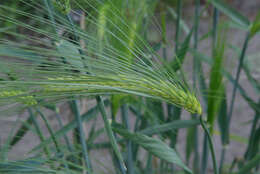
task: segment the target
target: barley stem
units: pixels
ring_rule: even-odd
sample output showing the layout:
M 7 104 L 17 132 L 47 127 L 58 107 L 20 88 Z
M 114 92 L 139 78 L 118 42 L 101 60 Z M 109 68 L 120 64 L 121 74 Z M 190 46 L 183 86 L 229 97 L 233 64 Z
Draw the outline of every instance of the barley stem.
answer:
M 102 99 L 101 96 L 97 96 L 96 98 L 98 105 L 99 108 L 103 119 L 106 132 L 109 138 L 111 144 L 119 161 L 119 163 L 122 173 L 125 174 L 126 169 L 127 169 L 124 163 L 124 162 L 123 158 L 121 154 L 115 138 L 114 134 L 112 130 L 110 121 L 109 121 L 106 113 L 104 104 Z
M 217 164 L 215 153 L 214 148 L 213 142 L 208 128 L 207 129 L 206 123 L 203 119 L 201 115 L 200 118 L 200 122 L 203 129 L 207 135 L 208 140 L 209 144 L 209 146 L 211 153 L 213 161 L 214 173 L 215 174 L 219 174 Z

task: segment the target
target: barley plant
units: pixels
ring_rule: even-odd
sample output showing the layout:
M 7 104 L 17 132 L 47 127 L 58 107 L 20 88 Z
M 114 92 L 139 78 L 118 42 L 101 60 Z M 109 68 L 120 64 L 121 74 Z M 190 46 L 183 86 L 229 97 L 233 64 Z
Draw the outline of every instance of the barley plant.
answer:
M 246 54 L 251 42 L 257 40 L 259 46 L 260 12 L 249 18 L 244 16 L 228 2 L 219 0 L 195 1 L 136 0 L 10 0 L 0 2 L 0 109 L 1 113 L 0 142 L 0 173 L 46 173 L 69 174 L 80 173 L 93 174 L 97 173 L 148 174 L 188 173 L 201 174 L 211 173 L 218 174 L 234 173 L 239 174 L 255 174 L 259 172 L 260 155 L 259 150 L 260 133 L 259 116 L 260 111 L 259 98 L 260 85 L 258 80 L 259 70 L 257 66 L 259 55 Z M 242 128 L 244 123 L 248 127 L 247 138 L 233 131 L 231 124 L 236 123 L 237 105 L 247 103 L 248 115 L 242 115 L 249 118 L 243 123 L 237 123 Z M 244 40 L 240 40 L 241 45 L 236 45 L 228 39 L 234 30 L 244 34 Z M 233 142 L 244 144 L 240 150 L 240 156 L 231 155 Z M 207 32 L 202 34 L 199 29 L 206 13 L 208 22 Z M 226 66 L 230 53 L 234 58 L 232 66 Z M 206 41 L 210 49 L 200 49 L 200 45 Z M 241 83 L 242 75 L 248 83 L 249 89 Z M 185 19 L 186 12 L 193 18 Z M 3 124 L 11 120 L 12 124 Z M 254 95 L 249 95 L 253 91 Z

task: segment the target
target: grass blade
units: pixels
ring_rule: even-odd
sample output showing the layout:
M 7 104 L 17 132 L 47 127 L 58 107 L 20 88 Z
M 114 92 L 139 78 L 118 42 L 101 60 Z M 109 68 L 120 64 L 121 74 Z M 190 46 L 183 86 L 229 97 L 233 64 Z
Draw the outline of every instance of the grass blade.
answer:
M 199 120 L 175 120 L 177 121 L 172 121 L 172 122 L 159 125 L 152 126 L 148 128 L 144 129 L 138 132 L 147 135 L 151 135 L 158 134 L 169 131 L 170 130 L 178 129 L 183 128 L 188 128 L 192 126 L 197 126 L 199 124 Z
M 213 4 L 213 6 L 217 8 L 218 10 L 222 12 L 228 16 L 234 21 L 243 26 L 249 28 L 250 22 L 246 17 L 241 14 L 236 10 L 225 3 L 221 0 L 209 0 L 209 2 Z
M 255 19 L 256 20 L 254 20 L 250 30 L 250 37 L 252 37 L 256 34 L 259 33 L 260 29 L 260 13 L 259 11 Z
M 200 12 L 199 14 L 200 8 L 200 0 L 196 0 L 195 2 L 195 6 L 194 23 L 194 40 L 193 47 L 196 51 L 198 48 L 198 37 L 199 33 L 198 32 L 199 28 Z M 198 132 L 197 127 L 194 127 L 192 132 L 193 132 L 194 139 L 194 143 L 190 143 L 194 145 L 193 150 L 194 148 L 194 158 L 193 163 L 194 169 L 194 173 L 199 173 L 199 161 L 198 142 Z M 193 84 L 194 89 L 196 89 L 197 84 L 197 80 L 203 78 L 199 76 L 203 74 L 201 74 L 200 69 L 202 72 L 202 69 L 200 61 L 196 55 L 193 55 L 193 72 L 192 76 Z M 192 118 L 193 116 L 195 116 L 193 113 Z
M 127 142 L 127 174 L 134 174 L 134 164 L 132 155 L 133 155 L 132 147 L 132 143 L 129 139 Z M 124 124 L 128 131 L 130 131 L 130 129 L 128 110 L 127 104 L 124 104 L 122 107 L 122 117 Z
M 176 25 L 175 40 L 175 51 L 178 51 L 179 43 L 179 37 L 181 33 L 179 32 L 181 32 L 180 27 L 181 18 L 182 14 L 181 16 L 182 10 L 182 0 L 177 0 L 177 16 Z
M 14 136 L 11 140 L 10 143 L 10 147 L 11 147 L 17 144 L 24 136 L 28 131 L 29 130 L 29 126 L 32 125 L 32 120 L 30 116 L 25 122 L 23 122 L 21 126 L 17 131 Z
M 163 142 L 161 140 L 149 137 L 143 134 L 137 133 L 132 133 L 126 130 L 122 129 L 114 128 L 115 131 L 122 136 L 127 139 L 131 140 L 132 142 L 137 144 L 141 146 L 149 152 L 161 159 L 162 159 L 168 162 L 173 163 L 184 169 L 186 171 L 190 173 L 192 173 L 190 169 L 183 163 L 179 157 L 176 152 Z
M 193 31 L 193 30 L 192 28 L 186 37 L 184 41 L 180 46 L 180 47 L 176 52 L 176 58 L 171 62 L 169 63 L 172 65 L 170 65 L 173 69 L 173 71 L 177 72 L 181 67 L 183 63 L 187 53 L 189 49 L 189 45 L 192 37 Z
M 219 174 L 217 164 L 215 153 L 214 148 L 213 142 L 211 138 L 210 132 L 205 123 L 202 117 L 203 116 L 200 116 L 200 120 L 201 126 L 202 126 L 204 130 L 207 135 L 209 143 L 209 145 L 212 157 L 214 170 L 214 174 Z
M 53 134 L 57 138 L 59 138 L 71 130 L 76 128 L 77 126 L 77 121 L 76 119 L 72 121 L 64 126 Z M 81 115 L 81 118 L 82 122 L 91 120 L 92 119 L 96 117 L 99 111 L 99 110 L 98 106 L 96 106 L 90 109 L 85 113 Z M 38 150 L 51 143 L 51 138 L 48 138 L 42 142 L 31 150 L 31 152 L 34 152 Z M 109 105 L 109 101 L 107 100 L 104 101 L 105 106 L 107 106 Z
M 219 172 L 222 173 L 224 161 L 227 147 L 226 145 L 228 144 L 228 127 L 227 106 L 226 91 L 223 91 L 222 93 L 223 95 L 218 116 L 218 125 L 220 130 L 221 138 L 222 147 L 221 151 L 220 160 L 219 168 Z
M 228 112 L 228 123 L 230 124 L 232 116 L 234 104 L 236 95 L 236 91 L 238 87 L 238 83 L 240 75 L 241 69 L 243 65 L 243 60 L 244 62 L 245 55 L 247 48 L 250 37 L 249 38 L 249 33 L 247 33 L 246 38 L 244 42 L 242 51 L 239 59 L 239 63 L 236 74 L 234 86 L 232 92 L 231 104 Z
M 207 121 L 210 126 L 210 131 L 212 135 L 212 133 L 214 128 L 214 124 L 217 114 L 221 100 L 220 98 L 216 98 L 215 96 L 220 95 L 223 90 L 224 87 L 222 81 L 223 77 L 222 76 L 221 69 L 223 66 L 224 57 L 225 45 L 225 40 L 226 36 L 224 33 L 221 37 L 220 35 L 217 41 L 216 45 L 217 46 L 213 48 L 213 57 L 214 55 L 213 61 L 213 65 L 211 66 L 210 75 L 210 79 L 208 93 L 208 98 L 207 117 Z M 221 28 L 218 32 L 223 32 Z M 224 32 L 225 33 L 225 29 Z
M 181 27 L 183 31 L 187 34 L 191 31 L 190 30 L 187 24 L 186 24 L 184 20 L 180 19 L 180 29 Z M 168 6 L 167 9 L 170 13 L 172 17 L 176 20 L 177 20 L 178 16 L 176 12 L 175 13 L 174 9 Z
M 86 173 L 90 173 L 90 174 L 92 173 L 92 169 L 89 157 L 88 152 L 86 141 L 86 137 L 84 132 L 82 124 L 83 122 L 81 118 L 79 109 L 78 104 L 76 100 L 73 100 L 72 102 L 72 106 L 73 112 L 76 118 L 78 130 L 79 130 L 80 137 L 80 141 L 82 148 L 84 161 L 85 163 L 85 167 L 86 165 L 87 169 Z
M 35 115 L 32 110 L 33 109 L 29 108 L 28 111 L 31 119 L 36 131 L 38 136 L 41 141 L 41 142 L 45 141 L 45 139 L 43 134 L 37 121 L 35 117 Z M 51 154 L 49 148 L 46 146 L 44 146 L 43 149 L 48 159 L 51 159 Z
M 257 127 L 259 120 L 260 116 L 259 112 L 256 112 L 253 120 L 252 125 L 248 142 L 248 144 L 246 152 L 244 156 L 246 160 L 251 160 L 255 155 L 259 153 L 260 137 L 260 127 L 257 128 Z M 259 99 L 258 105 L 260 106 L 260 101 Z
M 235 174 L 241 174 L 250 173 L 251 170 L 255 167 L 259 165 L 260 161 L 260 154 L 257 155 L 245 165 Z
M 36 109 L 36 112 L 40 115 L 46 126 L 51 136 L 53 142 L 55 146 L 58 153 L 62 152 L 61 151 L 60 147 L 56 138 L 54 135 L 54 133 L 48 121 L 41 111 L 38 109 Z
M 103 119 L 106 132 L 109 138 L 110 142 L 117 157 L 119 161 L 120 167 L 122 172 L 125 173 L 126 169 L 127 169 L 124 163 L 124 162 L 123 158 L 121 154 L 118 146 L 113 132 L 111 126 L 110 121 L 108 119 L 105 109 L 104 103 L 101 97 L 99 96 L 96 97 L 96 98 L 98 105 L 99 108 Z

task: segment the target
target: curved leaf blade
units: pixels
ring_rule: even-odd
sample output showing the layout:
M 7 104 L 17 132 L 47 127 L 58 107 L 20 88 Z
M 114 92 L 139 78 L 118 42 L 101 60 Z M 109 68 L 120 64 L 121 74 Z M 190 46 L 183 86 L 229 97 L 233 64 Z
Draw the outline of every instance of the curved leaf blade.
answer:
M 219 10 L 225 14 L 229 17 L 234 21 L 239 24 L 245 27 L 249 28 L 250 22 L 249 20 L 235 9 L 231 7 L 227 4 L 225 3 L 221 0 L 209 0 L 210 3 Z
M 128 131 L 127 130 L 114 128 L 113 130 L 125 138 L 130 140 L 134 143 L 138 144 L 139 145 L 155 156 L 168 162 L 173 163 L 177 165 L 185 170 L 190 173 L 192 173 L 192 172 L 182 161 L 174 149 L 170 148 L 168 145 L 161 141 L 161 140 L 146 136 L 146 135 L 138 133 L 132 133 Z

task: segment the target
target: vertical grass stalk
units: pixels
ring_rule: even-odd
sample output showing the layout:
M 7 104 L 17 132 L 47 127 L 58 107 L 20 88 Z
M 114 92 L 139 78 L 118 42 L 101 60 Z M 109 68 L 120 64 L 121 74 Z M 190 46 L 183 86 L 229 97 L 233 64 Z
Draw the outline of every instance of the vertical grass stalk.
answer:
M 217 38 L 217 33 L 218 17 L 218 13 L 219 13 L 217 9 L 218 8 L 214 8 L 213 15 L 212 33 L 212 57 L 215 57 L 216 44 Z M 201 168 L 201 174 L 206 174 L 206 172 L 208 164 L 208 150 L 209 146 L 208 148 L 207 134 L 205 132 L 204 136 L 203 149 L 202 159 Z
M 58 154 L 57 154 L 59 158 L 62 158 L 62 161 L 65 167 L 67 172 L 70 173 L 69 170 L 67 162 L 64 157 L 64 153 L 63 153 L 59 144 L 54 134 L 53 130 L 50 125 L 48 121 L 44 115 L 40 110 L 36 108 L 36 112 L 38 112 L 45 124 L 50 134 L 53 141 Z
M 179 37 L 181 33 L 181 27 L 180 22 L 181 24 L 182 10 L 182 0 L 178 0 L 177 3 L 177 17 L 176 24 L 175 41 L 175 52 L 177 56 L 179 49 Z M 173 116 L 174 118 L 172 119 L 176 120 L 179 120 L 181 116 L 181 108 L 171 105 L 170 110 L 168 113 L 168 117 Z M 174 134 L 171 137 L 171 141 L 170 143 L 172 148 L 175 148 L 177 141 L 178 130 L 176 130 Z M 170 165 L 170 172 L 173 173 L 174 171 L 174 164 Z M 176 58 L 179 59 L 179 57 Z M 169 119 L 171 119 L 170 117 Z M 169 114 L 170 113 L 170 116 Z
M 56 149 L 59 154 L 61 151 L 60 147 L 59 146 L 58 141 L 57 141 L 53 131 L 48 121 L 41 111 L 38 109 L 36 109 L 36 112 L 38 112 L 45 124 L 50 134 Z
M 108 119 L 105 109 L 104 103 L 101 97 L 102 96 L 97 96 L 96 98 L 98 105 L 99 108 L 103 119 L 106 132 L 108 136 L 113 149 L 119 161 L 120 168 L 123 174 L 126 174 L 126 169 L 127 169 L 124 163 L 124 162 L 123 158 L 121 154 L 115 138 L 114 134 L 112 130 L 110 121 Z
M 212 31 L 212 49 L 215 49 L 217 37 L 217 29 L 218 21 L 219 13 L 217 9 L 218 8 L 214 8 L 213 15 L 213 24 L 212 28 L 213 26 Z M 214 51 L 215 50 L 212 50 L 212 54 Z
M 201 115 L 200 117 L 200 122 L 203 129 L 207 135 L 208 140 L 209 144 L 209 146 L 213 162 L 214 174 L 219 174 L 217 164 L 215 153 L 214 148 L 213 142 L 211 138 L 211 136 L 209 130 L 206 125 Z
M 256 140 L 258 135 L 257 134 L 257 130 L 260 129 L 260 128 L 257 128 L 257 127 L 259 120 L 260 116 L 260 112 L 256 111 L 251 128 L 250 134 L 248 142 L 247 149 L 244 155 L 245 160 L 247 160 L 247 161 L 252 159 L 258 152 L 257 147 L 256 149 L 257 145 L 256 145 L 260 140 Z M 259 98 L 258 105 L 260 108 L 260 100 Z
M 112 146 L 119 161 L 119 165 L 121 170 L 123 174 L 125 174 L 126 168 L 125 164 L 124 163 L 123 158 L 120 152 L 114 135 L 110 124 L 108 120 L 107 115 L 105 109 L 104 103 L 101 97 L 102 96 L 97 96 L 96 99 L 99 108 L 104 122 L 105 128 L 106 131 L 110 140 Z M 72 28 L 73 33 L 74 37 L 74 38 L 77 42 L 79 39 L 78 37 L 77 39 L 76 33 L 74 28 L 74 24 L 72 20 L 69 15 L 67 15 L 67 19 L 68 19 Z M 82 52 L 79 48 L 79 52 L 82 56 Z
M 194 50 L 197 50 L 198 46 L 198 37 L 199 21 L 199 12 L 200 4 L 200 0 L 196 0 L 195 3 L 196 3 L 195 7 L 195 11 L 194 28 Z M 193 60 L 193 81 L 194 89 L 196 88 L 196 84 L 198 72 L 199 71 L 198 68 L 198 61 L 200 60 L 198 60 L 196 55 L 194 55 Z
M 208 141 L 207 134 L 206 132 L 204 133 L 203 146 L 202 158 L 201 165 L 201 169 L 200 173 L 202 174 L 206 174 L 206 172 L 208 164 L 208 147 L 209 149 L 208 145 Z
M 147 159 L 148 157 L 145 170 L 145 174 L 151 174 L 153 169 L 152 162 L 152 156 L 149 152 Z
M 194 27 L 194 50 L 197 50 L 198 46 L 198 36 L 199 20 L 199 16 L 200 0 L 196 0 L 195 3 L 195 10 Z M 199 173 L 199 160 L 198 143 L 198 131 L 196 126 L 194 129 L 194 162 L 193 160 L 194 170 L 195 172 L 193 173 Z M 196 85 L 197 77 L 199 73 L 198 64 L 199 66 L 199 59 L 198 61 L 197 55 L 194 55 L 193 60 L 193 85 L 194 89 L 196 89 Z M 193 115 L 192 117 L 194 118 Z
M 55 34 L 56 34 L 56 35 L 58 39 L 58 34 L 56 26 L 56 24 L 53 13 L 53 7 L 51 2 L 49 1 L 51 0 L 44 0 L 44 4 L 48 12 L 48 16 L 50 19 L 52 26 L 53 29 Z
M 30 119 L 31 119 L 34 126 L 37 134 L 39 138 L 41 141 L 42 143 L 45 139 L 38 123 L 35 117 L 35 115 L 30 107 L 28 110 Z M 45 153 L 48 159 L 51 159 L 51 155 L 50 151 L 48 147 L 44 146 L 43 149 L 43 150 Z
M 78 102 L 75 100 L 72 101 L 72 106 L 74 114 L 75 115 L 80 136 L 80 141 L 82 148 L 84 161 L 85 165 L 87 168 L 87 169 L 86 173 L 90 173 L 90 174 L 92 173 L 92 169 L 89 157 L 88 158 L 88 153 L 85 135 L 82 124 L 83 123 L 81 118 L 79 109 Z
M 239 60 L 239 64 L 237 70 L 235 79 L 234 84 L 233 90 L 232 91 L 232 95 L 231 102 L 227 117 L 227 132 L 229 133 L 230 126 L 232 117 L 233 109 L 236 95 L 236 91 L 238 87 L 238 83 L 240 75 L 241 69 L 242 68 L 245 55 L 248 45 L 248 44 L 250 37 L 250 32 L 248 32 L 244 41 L 243 46 L 242 52 L 241 52 Z M 220 164 L 221 168 L 220 168 L 222 171 L 222 167 L 225 161 L 225 150 L 224 148 L 222 154 L 221 158 L 221 162 Z M 229 143 L 229 138 L 227 139 L 228 143 Z
M 236 74 L 234 85 L 232 92 L 231 104 L 230 107 L 228 115 L 228 123 L 230 124 L 232 117 L 233 109 L 236 95 L 236 91 L 238 87 L 238 83 L 241 71 L 242 65 L 243 67 L 243 62 L 245 57 L 246 49 L 247 51 L 248 44 L 250 37 L 250 32 L 248 32 L 246 36 L 245 40 L 243 44 L 243 48 L 241 54 L 240 53 L 239 63 Z
M 91 164 L 88 156 L 87 147 L 85 140 L 85 135 L 83 131 L 82 125 L 82 121 L 80 115 L 78 107 L 77 102 L 75 99 L 73 102 L 72 100 L 72 106 L 74 111 L 78 126 L 78 128 L 80 135 L 80 141 L 82 146 L 84 162 L 85 162 L 85 166 L 87 167 L 87 173 L 92 173 Z M 58 36 L 53 13 L 54 13 L 53 10 L 52 2 L 49 1 L 51 0 L 44 0 L 44 3 L 48 11 L 49 17 L 51 19 L 53 27 L 57 36 L 58 39 L 60 37 Z M 69 16 L 70 15 L 67 15 L 68 19 L 72 26 L 73 32 L 74 30 L 73 24 L 72 22 Z M 73 34 L 75 34 L 74 32 Z M 76 37 L 76 35 L 74 36 Z M 76 39 L 78 38 L 74 38 Z
M 133 158 L 132 143 L 129 139 L 127 142 L 127 174 L 134 174 L 134 169 Z M 130 132 L 130 128 L 128 116 L 128 109 L 127 104 L 124 104 L 121 109 L 122 109 L 122 118 L 125 125 L 128 131 L 129 130 Z
M 180 26 L 181 18 L 182 14 L 181 16 L 182 10 L 182 0 L 178 0 L 177 3 L 177 16 L 176 25 L 175 40 L 175 52 L 179 51 L 178 50 L 179 44 L 179 37 L 181 33 Z
M 64 127 L 63 126 L 62 119 L 61 121 L 61 116 L 59 114 L 58 108 L 55 107 L 55 116 L 58 122 L 60 128 Z M 72 145 L 71 145 L 68 137 L 65 133 L 64 135 L 64 140 L 67 146 L 69 151 L 72 152 L 73 150 Z

